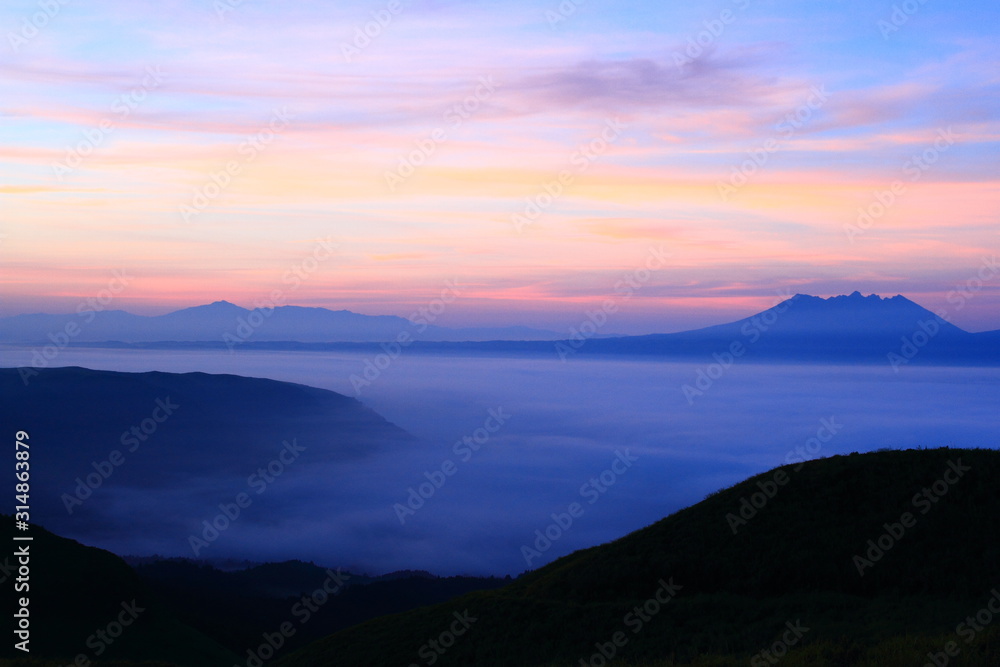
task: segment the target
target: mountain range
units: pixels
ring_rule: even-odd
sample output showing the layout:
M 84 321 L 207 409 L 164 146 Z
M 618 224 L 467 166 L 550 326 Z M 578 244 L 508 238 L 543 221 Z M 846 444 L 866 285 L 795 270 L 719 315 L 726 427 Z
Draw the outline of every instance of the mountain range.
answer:
M 855 294 L 824 298 L 799 294 L 755 315 L 730 323 L 680 333 L 605 337 L 591 336 L 583 329 L 572 337 L 553 342 L 517 341 L 413 343 L 412 350 L 421 352 L 495 355 L 512 354 L 557 357 L 563 360 L 585 355 L 655 357 L 717 363 L 725 366 L 741 358 L 764 362 L 847 363 L 889 364 L 896 369 L 911 364 L 992 366 L 1000 363 L 1000 331 L 973 333 L 965 331 L 900 295 L 890 298 Z
M 636 357 L 674 359 L 727 365 L 740 358 L 763 362 L 888 364 L 897 370 L 908 365 L 958 365 L 991 366 L 1000 364 L 1000 331 L 969 333 L 901 295 L 889 298 L 857 293 L 827 298 L 797 294 L 762 312 L 734 322 L 685 332 L 631 336 L 604 336 L 600 333 L 606 321 L 592 313 L 590 327 L 582 325 L 571 332 L 572 336 L 553 341 L 504 340 L 451 342 L 445 341 L 415 341 L 409 348 L 412 352 L 443 355 L 528 356 L 569 360 L 579 356 Z M 379 345 L 336 343 L 248 343 L 251 349 L 352 350 L 383 351 Z
M 409 350 L 432 354 L 515 355 L 555 356 L 564 360 L 579 354 L 654 356 L 692 359 L 745 356 L 765 361 L 891 363 L 895 368 L 912 363 L 927 364 L 993 365 L 1000 362 L 1000 331 L 969 333 L 901 295 L 888 298 L 857 293 L 826 298 L 797 294 L 764 311 L 738 321 L 685 332 L 631 336 L 610 335 L 603 330 L 613 324 L 613 314 L 591 312 L 582 323 L 565 334 L 522 327 L 451 329 L 393 316 L 370 316 L 344 311 L 286 306 L 269 311 L 250 311 L 222 301 L 157 317 L 145 317 L 114 311 L 93 314 L 93 320 L 72 337 L 62 333 L 73 315 L 20 315 L 0 319 L 0 342 L 22 345 L 77 344 L 106 347 L 255 349 L 260 350 L 382 350 L 383 344 L 401 340 Z
M 53 343 L 52 338 L 66 333 L 72 343 L 115 341 L 125 343 L 188 341 L 239 344 L 250 341 L 347 342 L 373 342 L 394 341 L 404 334 L 412 340 L 448 341 L 517 340 L 554 340 L 561 336 L 554 332 L 516 326 L 501 328 L 445 328 L 432 323 L 440 313 L 427 309 L 413 314 L 409 319 L 396 316 L 370 316 L 343 310 L 336 311 L 318 307 L 282 306 L 250 310 L 225 301 L 218 301 L 211 304 L 183 309 L 159 316 L 141 316 L 118 310 L 99 311 L 88 309 L 69 314 L 25 314 L 0 318 L 0 342 L 33 345 Z

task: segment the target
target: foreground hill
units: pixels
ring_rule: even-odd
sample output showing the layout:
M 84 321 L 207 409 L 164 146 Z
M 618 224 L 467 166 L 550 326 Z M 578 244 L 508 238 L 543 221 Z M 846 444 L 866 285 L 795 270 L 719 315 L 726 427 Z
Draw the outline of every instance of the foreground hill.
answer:
M 476 593 L 430 608 L 375 620 L 330 636 L 286 658 L 282 667 L 407 664 L 510 666 L 604 664 L 602 654 L 650 665 L 689 664 L 773 664 L 761 651 L 790 665 L 919 665 L 949 646 L 960 651 L 956 664 L 1000 665 L 1000 622 L 977 631 L 959 625 L 989 604 L 1000 581 L 1000 547 L 995 520 L 1000 508 L 1000 453 L 990 450 L 936 449 L 841 456 L 778 468 L 718 493 L 653 525 L 608 544 L 570 554 L 498 591 Z

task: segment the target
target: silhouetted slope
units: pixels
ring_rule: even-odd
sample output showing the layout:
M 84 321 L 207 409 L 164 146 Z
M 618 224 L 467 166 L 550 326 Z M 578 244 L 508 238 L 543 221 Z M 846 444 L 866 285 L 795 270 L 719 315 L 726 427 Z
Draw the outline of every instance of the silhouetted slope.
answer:
M 30 658 L 59 658 L 61 664 L 69 664 L 81 653 L 89 660 L 97 658 L 123 660 L 158 660 L 194 667 L 232 664 L 235 656 L 202 634 L 183 624 L 167 611 L 128 565 L 111 553 L 59 537 L 34 524 L 27 532 L 15 531 L 13 516 L 0 515 L 5 545 L 13 545 L 3 557 L 4 570 L 13 565 L 13 571 L 5 575 L 2 585 L 5 598 L 12 601 L 26 594 L 30 600 Z M 30 560 L 29 591 L 14 592 L 18 563 L 12 552 L 25 543 L 29 547 Z M 13 647 L 12 634 L 8 631 L 0 651 L 3 658 L 28 657 Z M 12 542 L 14 533 L 33 537 L 31 542 Z M 128 623 L 121 628 L 108 626 L 119 622 Z M 7 615 L 8 628 L 13 619 Z
M 0 397 L 35 441 L 45 442 L 32 456 L 51 458 L 45 471 L 69 466 L 72 476 L 92 472 L 89 462 L 107 455 L 110 448 L 128 449 L 134 446 L 143 456 L 133 456 L 114 473 L 118 482 L 129 480 L 140 486 L 155 486 L 174 481 L 178 475 L 198 474 L 202 471 L 243 473 L 247 459 L 256 462 L 274 458 L 283 441 L 295 437 L 305 445 L 323 445 L 323 459 L 340 460 L 362 457 L 376 449 L 412 440 L 411 436 L 356 400 L 324 389 L 260 378 L 200 373 L 127 373 L 70 367 L 39 370 L 25 387 L 17 369 L 0 369 Z M 151 416 L 164 417 L 153 433 L 122 437 L 123 433 Z
M 1000 346 L 1000 330 L 995 331 L 983 332 L 973 334 L 979 343 L 983 344 L 983 343 L 991 345 Z
M 183 548 L 201 520 L 213 517 L 222 501 L 232 502 L 237 492 L 264 497 L 239 525 L 272 521 L 262 510 L 293 520 L 300 516 L 313 517 L 313 510 L 296 496 L 295 484 L 265 484 L 274 476 L 257 475 L 251 485 L 249 474 L 283 457 L 272 469 L 297 480 L 380 453 L 409 447 L 414 438 L 356 400 L 330 391 L 265 379 L 198 373 L 122 373 L 70 367 L 47 369 L 0 369 L 0 397 L 9 413 L 17 416 L 17 428 L 31 433 L 32 453 L 33 517 L 61 534 L 90 541 L 94 535 L 134 537 L 148 533 L 151 539 L 171 540 Z M 21 375 L 31 372 L 26 386 Z M 109 462 L 116 451 L 117 466 Z
M 800 643 L 829 647 L 834 657 L 805 664 L 851 665 L 870 647 L 905 636 L 953 639 L 956 624 L 985 605 L 1000 580 L 1000 547 L 995 520 L 1000 507 L 1000 453 L 995 451 L 939 449 L 843 456 L 777 469 L 715 494 L 648 527 L 609 544 L 573 553 L 521 578 L 500 591 L 472 594 L 443 605 L 369 622 L 315 643 L 281 663 L 288 666 L 426 664 L 417 653 L 429 640 L 448 630 L 455 611 L 478 619 L 434 664 L 441 665 L 576 665 L 621 630 L 628 641 L 616 654 L 631 659 L 676 659 L 682 663 L 704 654 L 736 656 L 744 662 L 783 634 L 788 620 L 810 628 Z M 871 540 L 877 541 L 909 511 L 916 521 L 860 576 L 854 556 L 865 556 Z M 789 477 L 735 535 L 726 515 L 740 513 L 741 500 L 770 487 L 777 471 Z M 680 587 L 675 596 L 635 632 L 627 614 L 653 597 L 664 583 Z M 946 477 L 954 479 L 934 501 L 913 497 Z M 906 658 L 916 662 L 924 657 L 918 652 Z

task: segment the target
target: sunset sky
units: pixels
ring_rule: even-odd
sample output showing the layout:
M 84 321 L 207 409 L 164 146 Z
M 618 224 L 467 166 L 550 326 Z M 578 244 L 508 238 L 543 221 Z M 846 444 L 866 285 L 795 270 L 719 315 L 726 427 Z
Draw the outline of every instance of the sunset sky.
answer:
M 974 282 L 1000 247 L 1000 6 L 994 1 L 947 2 L 939 0 L 813 2 L 752 0 L 697 2 L 342 1 L 170 0 L 154 3 L 101 0 L 8 0 L 0 10 L 0 314 L 67 312 L 108 286 L 117 268 L 133 277 L 111 307 L 152 315 L 223 299 L 248 307 L 278 290 L 286 303 L 404 316 L 433 299 L 453 280 L 461 293 L 438 323 L 450 326 L 523 324 L 565 331 L 608 297 L 622 307 L 608 331 L 639 333 L 676 331 L 744 317 L 788 294 L 901 293 L 972 331 L 1000 329 L 1000 275 Z M 972 280 L 964 307 L 949 304 L 948 294 Z M 614 288 L 626 275 L 640 286 L 627 301 Z M 643 273 L 653 250 L 671 255 L 662 268 Z

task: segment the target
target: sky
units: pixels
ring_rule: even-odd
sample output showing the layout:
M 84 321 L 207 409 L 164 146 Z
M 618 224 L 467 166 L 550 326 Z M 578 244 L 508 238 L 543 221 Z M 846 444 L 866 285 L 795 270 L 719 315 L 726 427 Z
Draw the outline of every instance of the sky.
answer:
M 789 294 L 901 293 L 972 331 L 1000 329 L 1000 274 L 990 268 L 1000 244 L 1000 39 L 1000 5 L 983 0 L 949 4 L 940 0 L 805 2 L 754 0 L 664 2 L 395 0 L 267 3 L 256 0 L 164 0 L 155 4 L 105 0 L 8 0 L 0 12 L 0 314 L 73 312 L 85 299 L 109 294 L 107 306 L 150 315 L 224 299 L 249 308 L 269 301 L 403 316 L 459 286 L 437 324 L 459 326 L 519 324 L 566 330 L 608 299 L 617 301 L 612 330 L 623 333 L 671 332 L 732 320 L 763 310 Z

